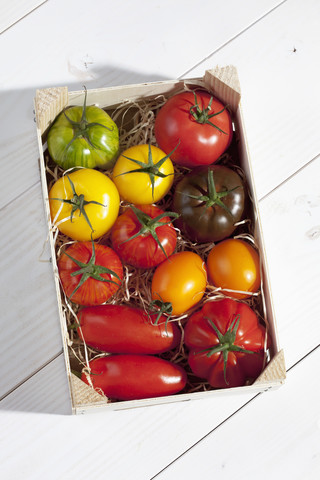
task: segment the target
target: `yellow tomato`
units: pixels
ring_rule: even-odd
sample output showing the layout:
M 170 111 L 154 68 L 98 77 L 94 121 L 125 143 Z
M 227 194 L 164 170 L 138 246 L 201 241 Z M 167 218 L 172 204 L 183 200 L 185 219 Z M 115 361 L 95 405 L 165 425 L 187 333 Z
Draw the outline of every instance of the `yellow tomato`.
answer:
M 152 281 L 152 299 L 172 303 L 172 315 L 181 315 L 200 301 L 204 295 L 207 283 L 207 274 L 205 264 L 201 257 L 196 253 L 188 251 L 184 251 L 172 255 L 158 266 L 155 271 Z
M 126 201 L 135 204 L 152 204 L 162 199 L 170 189 L 172 185 L 174 177 L 174 170 L 173 165 L 169 157 L 161 150 L 157 147 L 145 144 L 131 147 L 123 152 L 118 159 L 113 170 L 112 178 L 119 191 L 121 198 Z
M 207 267 L 210 280 L 214 286 L 229 290 L 239 291 L 239 293 L 226 291 L 225 293 L 234 298 L 241 299 L 249 297 L 251 292 L 258 292 L 261 283 L 260 268 L 260 261 L 258 252 L 246 241 L 239 239 L 230 238 L 219 243 L 213 247 L 208 256 L 207 263 Z
M 80 169 L 65 175 L 56 181 L 49 192 L 49 197 L 51 216 L 52 222 L 56 225 L 60 232 L 68 236 L 74 240 L 87 241 L 98 238 L 111 229 L 118 215 L 120 200 L 119 194 L 116 187 L 110 178 L 98 171 L 93 169 Z

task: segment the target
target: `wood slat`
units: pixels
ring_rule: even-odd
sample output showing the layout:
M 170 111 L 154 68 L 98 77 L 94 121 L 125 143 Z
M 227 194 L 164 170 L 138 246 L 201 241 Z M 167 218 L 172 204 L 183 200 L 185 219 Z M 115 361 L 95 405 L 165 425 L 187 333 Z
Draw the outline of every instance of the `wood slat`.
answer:
M 1 339 L 1 350 L 2 360 L 0 364 L 0 398 L 62 350 L 61 334 L 58 319 L 58 310 L 53 279 L 53 272 L 46 242 L 47 235 L 41 189 L 39 183 L 26 193 L 0 211 L 0 220 L 2 227 L 2 233 L 0 239 L 0 256 L 1 282 L 0 295 L 2 324 Z

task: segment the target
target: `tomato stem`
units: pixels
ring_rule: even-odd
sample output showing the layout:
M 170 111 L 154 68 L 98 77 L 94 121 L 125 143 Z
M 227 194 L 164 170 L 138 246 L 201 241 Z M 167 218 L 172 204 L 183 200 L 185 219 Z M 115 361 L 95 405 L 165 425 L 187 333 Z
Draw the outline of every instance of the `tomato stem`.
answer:
M 92 148 L 98 148 L 92 142 L 90 136 L 90 128 L 97 126 L 102 127 L 110 131 L 114 130 L 114 127 L 110 128 L 100 123 L 96 122 L 88 122 L 86 115 L 87 109 L 86 103 L 87 99 L 87 90 L 85 86 L 83 86 L 84 90 L 84 103 L 82 109 L 81 118 L 78 122 L 71 119 L 66 113 L 67 110 L 74 107 L 70 106 L 66 107 L 63 111 L 65 117 L 72 126 L 74 135 L 70 142 L 66 146 L 64 149 L 63 156 L 65 157 L 69 148 L 76 139 L 80 137 L 84 138 Z
M 148 145 L 148 162 L 146 163 L 126 156 L 122 154 L 123 157 L 137 164 L 140 168 L 135 169 L 124 172 L 116 176 L 120 176 L 125 175 L 131 173 L 144 173 L 148 174 L 151 182 L 152 190 L 152 198 L 154 198 L 155 177 L 165 178 L 171 175 L 174 175 L 174 173 L 169 174 L 165 174 L 160 171 L 161 167 L 168 158 L 172 155 L 179 145 L 181 141 L 179 141 L 175 148 L 167 155 L 160 159 L 158 162 L 154 163 L 152 155 L 151 146 L 150 142 Z
M 195 92 L 193 92 L 195 104 L 194 105 L 190 107 L 189 111 L 192 116 L 197 122 L 197 123 L 204 124 L 208 124 L 215 128 L 219 131 L 224 134 L 228 134 L 225 132 L 219 127 L 210 121 L 210 119 L 222 113 L 226 110 L 227 107 L 225 107 L 221 110 L 217 112 L 210 114 L 208 113 L 211 111 L 211 107 L 213 99 L 212 95 L 209 101 L 208 106 L 208 107 L 201 110 L 201 109 L 198 103 L 197 97 Z
M 236 336 L 240 321 L 240 313 L 234 317 L 227 331 L 223 335 L 221 332 L 212 320 L 208 317 L 204 317 L 208 322 L 213 329 L 216 334 L 219 341 L 219 344 L 197 352 L 198 353 L 203 353 L 207 352 L 207 357 L 210 357 L 216 353 L 222 353 L 223 357 L 224 367 L 224 378 L 227 385 L 229 385 L 227 378 L 226 372 L 228 357 L 229 352 L 233 351 L 251 354 L 255 352 L 243 348 L 234 344 Z
M 140 236 L 146 236 L 151 235 L 160 247 L 166 258 L 168 258 L 167 254 L 160 241 L 156 231 L 157 228 L 162 226 L 171 224 L 170 220 L 165 222 L 161 221 L 164 217 L 172 217 L 175 219 L 179 217 L 180 215 L 174 212 L 164 212 L 154 218 L 150 217 L 150 216 L 133 205 L 132 204 L 129 208 L 133 211 L 137 219 L 141 225 L 141 229 L 135 234 L 126 240 L 120 243 L 120 245 Z
M 73 196 L 71 199 L 55 198 L 51 198 L 51 200 L 61 201 L 62 202 L 68 204 L 72 207 L 70 215 L 70 222 L 72 222 L 74 213 L 79 210 L 79 215 L 83 215 L 90 228 L 94 233 L 94 230 L 84 207 L 89 204 L 94 204 L 106 207 L 106 205 L 93 200 L 89 201 L 85 200 L 84 194 L 77 195 L 74 184 L 68 174 L 65 175 L 68 179 L 72 190 Z
M 72 272 L 71 275 L 73 277 L 81 274 L 81 278 L 78 284 L 69 297 L 70 300 L 79 288 L 90 278 L 92 278 L 98 281 L 113 283 L 119 287 L 119 283 L 114 281 L 115 280 L 105 278 L 100 275 L 104 274 L 108 274 L 112 276 L 117 278 L 121 285 L 121 280 L 119 276 L 113 271 L 103 266 L 95 264 L 96 257 L 95 252 L 95 245 L 93 240 L 91 240 L 92 244 L 92 252 L 91 257 L 88 263 L 84 263 L 76 259 L 70 255 L 66 252 L 62 253 L 73 261 L 76 265 L 80 267 L 79 270 Z
M 207 195 L 196 195 L 188 194 L 184 193 L 184 195 L 197 200 L 205 203 L 206 208 L 212 207 L 216 205 L 222 207 L 232 218 L 233 216 L 230 210 L 227 206 L 222 200 L 222 198 L 226 197 L 232 192 L 241 186 L 237 186 L 229 190 L 225 190 L 217 192 L 214 181 L 213 172 L 210 168 L 208 168 L 207 187 Z

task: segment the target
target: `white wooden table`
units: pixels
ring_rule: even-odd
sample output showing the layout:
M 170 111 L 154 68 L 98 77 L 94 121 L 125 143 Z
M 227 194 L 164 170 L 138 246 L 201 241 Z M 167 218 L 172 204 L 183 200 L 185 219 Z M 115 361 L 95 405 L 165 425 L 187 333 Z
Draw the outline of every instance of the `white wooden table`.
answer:
M 320 96 L 319 92 L 320 2 L 316 0 L 247 0 L 151 1 L 61 0 L 11 2 L 1 1 L 1 120 L 0 136 L 1 166 L 0 210 L 1 220 L 1 313 L 0 412 L 1 426 L 0 477 L 7 480 L 63 479 L 160 480 L 205 478 L 320 479 L 320 300 Z M 73 90 L 81 89 L 84 83 L 89 88 L 202 75 L 208 67 L 236 65 L 240 77 L 245 120 L 264 232 L 280 341 L 285 353 L 287 372 L 286 384 L 277 390 L 256 395 L 247 394 L 81 416 L 71 416 L 51 266 L 42 251 L 47 235 L 39 176 L 33 100 L 37 88 L 66 85 Z

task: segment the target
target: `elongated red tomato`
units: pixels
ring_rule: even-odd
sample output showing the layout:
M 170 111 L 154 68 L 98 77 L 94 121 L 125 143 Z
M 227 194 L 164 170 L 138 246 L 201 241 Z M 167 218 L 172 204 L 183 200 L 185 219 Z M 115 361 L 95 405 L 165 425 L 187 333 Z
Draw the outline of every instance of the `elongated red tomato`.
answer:
M 87 345 L 102 351 L 112 353 L 157 354 L 165 352 L 175 348 L 180 343 L 181 337 L 181 332 L 178 326 L 173 322 L 166 322 L 166 317 L 162 315 L 159 320 L 155 314 L 149 316 L 144 310 L 123 305 L 115 305 L 107 304 L 98 306 L 86 307 L 80 310 L 78 314 L 78 318 L 80 325 L 78 329 L 79 336 L 84 340 Z
M 119 288 L 122 282 L 123 276 L 123 269 L 121 261 L 116 253 L 109 247 L 91 242 L 77 242 L 68 247 L 58 260 L 58 270 L 63 289 L 66 295 L 71 301 L 80 305 L 99 305 L 107 301 Z
M 185 387 L 187 378 L 186 373 L 181 367 L 158 357 L 146 355 L 110 355 L 92 360 L 89 364 L 91 372 L 89 381 L 86 374 L 82 373 L 82 380 L 89 385 L 91 380 L 94 389 L 103 391 L 106 396 L 112 399 L 125 400 L 130 400 L 163 396 L 170 395 L 177 393 Z
M 124 211 L 117 219 L 112 229 L 111 234 L 112 247 L 124 262 L 139 268 L 151 268 L 159 264 L 171 255 L 175 248 L 177 240 L 177 235 L 168 215 L 167 217 L 164 211 L 154 205 L 140 205 L 138 206 L 132 206 Z M 176 213 L 171 215 L 179 216 Z

